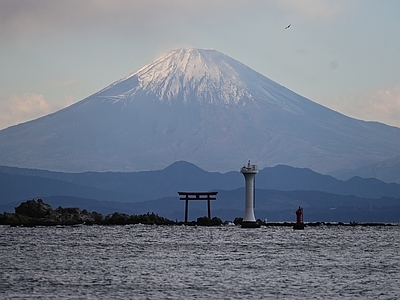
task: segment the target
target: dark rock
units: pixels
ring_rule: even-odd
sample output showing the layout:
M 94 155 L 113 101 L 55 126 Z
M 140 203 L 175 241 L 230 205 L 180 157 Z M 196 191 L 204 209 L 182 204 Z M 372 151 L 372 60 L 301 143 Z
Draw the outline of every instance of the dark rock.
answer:
M 214 217 L 211 219 L 207 218 L 209 217 L 203 216 L 205 217 L 199 217 L 197 220 L 197 225 L 200 226 L 221 226 L 223 223 L 221 219 L 216 217 Z
M 37 203 L 33 198 L 33 200 L 29 200 L 20 204 L 19 206 L 15 208 L 15 212 L 16 214 L 34 218 L 42 218 L 49 215 L 52 210 L 51 206 L 47 204 L 43 203 L 43 202 L 40 198 Z
M 0 218 L 0 224 L 2 225 L 19 226 L 23 225 L 26 226 L 36 226 L 36 225 L 32 218 L 23 215 L 17 214 L 8 213 L 4 213 Z
M 86 210 L 82 211 L 78 208 L 66 208 L 58 207 L 57 209 L 53 210 L 50 205 L 46 204 L 40 199 L 37 202 L 34 200 L 29 200 L 20 204 L 19 206 L 15 208 L 15 214 L 4 213 L 0 218 L 0 225 L 21 226 L 35 226 L 42 225 L 44 226 L 61 225 L 90 224 L 103 224 L 104 217 L 100 214 L 95 212 L 91 213 L 87 212 Z
M 130 216 L 124 213 L 115 212 L 115 213 L 110 214 L 105 217 L 104 224 L 109 225 L 123 225 L 132 224 L 131 219 L 130 221 Z
M 97 212 L 93 212 L 88 214 L 88 217 L 89 218 L 85 219 L 86 224 L 90 225 L 97 224 L 103 224 L 104 222 L 104 216 L 101 214 Z
M 235 218 L 233 223 L 236 225 L 242 225 L 243 219 L 242 217 L 237 217 Z
M 49 219 L 54 220 L 55 220 L 57 224 L 66 225 L 82 224 L 88 221 L 92 222 L 93 220 L 86 214 L 82 214 L 80 209 L 78 208 L 63 208 L 59 206 L 58 208 L 51 212 L 50 217 Z

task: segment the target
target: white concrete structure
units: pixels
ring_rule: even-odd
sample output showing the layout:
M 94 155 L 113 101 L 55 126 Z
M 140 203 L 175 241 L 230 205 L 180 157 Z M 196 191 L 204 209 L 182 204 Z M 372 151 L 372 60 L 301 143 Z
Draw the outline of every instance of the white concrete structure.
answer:
M 243 220 L 243 222 L 250 223 L 254 222 L 255 224 L 256 220 L 254 214 L 254 208 L 253 197 L 254 193 L 253 188 L 254 180 L 255 176 L 258 172 L 257 165 L 251 165 L 249 159 L 247 166 L 243 166 L 240 171 L 244 176 L 245 178 L 245 193 L 246 197 L 245 202 L 245 212 Z

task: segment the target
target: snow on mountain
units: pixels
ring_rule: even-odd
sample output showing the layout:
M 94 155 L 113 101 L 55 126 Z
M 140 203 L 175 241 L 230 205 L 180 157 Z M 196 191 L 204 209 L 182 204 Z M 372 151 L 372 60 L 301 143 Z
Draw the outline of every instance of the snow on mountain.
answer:
M 101 91 L 97 95 L 112 100 L 129 101 L 143 95 L 144 90 L 147 94 L 151 94 L 160 101 L 169 103 L 180 102 L 186 105 L 195 102 L 200 104 L 227 105 L 239 105 L 243 106 L 247 103 L 256 101 L 266 97 L 275 104 L 289 110 L 298 110 L 293 100 L 289 101 L 287 96 L 279 99 L 280 94 L 285 91 L 291 92 L 239 62 L 215 50 L 191 49 L 179 49 L 166 54 L 155 61 L 132 74 L 118 81 Z
M 192 49 L 181 49 L 170 52 L 126 77 L 73 105 L 50 115 L 0 131 L 0 164 L 4 165 L 64 171 L 132 171 L 162 169 L 176 161 L 183 160 L 191 162 L 208 171 L 225 171 L 236 170 L 249 159 L 261 167 L 285 164 L 297 167 L 307 167 L 321 173 L 339 174 L 394 157 L 400 148 L 400 129 L 375 122 L 366 122 L 350 118 L 313 102 L 272 81 L 239 62 L 214 50 Z

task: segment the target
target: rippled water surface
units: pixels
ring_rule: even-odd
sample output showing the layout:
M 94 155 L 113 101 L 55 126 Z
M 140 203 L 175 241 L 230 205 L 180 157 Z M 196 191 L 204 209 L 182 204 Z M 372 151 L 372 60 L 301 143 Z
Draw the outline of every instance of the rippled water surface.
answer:
M 333 226 L 308 227 L 303 231 L 295 231 L 289 227 L 266 227 L 258 229 L 244 229 L 234 226 L 220 227 L 150 226 L 103 226 L 23 228 L 0 226 L 0 299 L 301 299 L 400 299 L 400 293 L 400 227 L 355 227 Z

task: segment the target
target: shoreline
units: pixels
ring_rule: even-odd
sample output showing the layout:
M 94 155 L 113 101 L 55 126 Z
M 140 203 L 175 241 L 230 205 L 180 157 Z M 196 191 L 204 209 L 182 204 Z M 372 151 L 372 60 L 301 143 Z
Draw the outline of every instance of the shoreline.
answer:
M 96 212 L 88 212 L 86 209 L 82 210 L 78 208 L 65 208 L 59 207 L 53 210 L 50 205 L 45 203 L 40 199 L 36 201 L 33 199 L 22 203 L 15 209 L 15 213 L 6 213 L 0 214 L 0 225 L 7 225 L 13 227 L 69 226 L 74 227 L 97 225 L 103 226 L 122 225 L 157 225 L 180 226 L 241 226 L 244 218 L 238 217 L 232 221 L 223 221 L 217 217 L 209 218 L 205 216 L 197 218 L 196 221 L 185 222 L 177 220 L 173 221 L 154 213 L 150 213 L 138 215 L 130 215 L 123 213 L 115 212 L 105 216 Z M 329 222 L 319 221 L 317 222 L 304 222 L 304 227 L 331 226 L 347 226 L 351 227 L 360 226 L 399 226 L 399 223 L 371 222 L 359 222 L 353 221 L 348 223 L 340 222 Z M 256 221 L 257 227 L 293 227 L 297 222 L 266 222 L 259 219 Z

